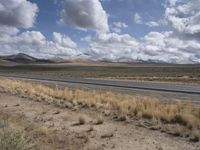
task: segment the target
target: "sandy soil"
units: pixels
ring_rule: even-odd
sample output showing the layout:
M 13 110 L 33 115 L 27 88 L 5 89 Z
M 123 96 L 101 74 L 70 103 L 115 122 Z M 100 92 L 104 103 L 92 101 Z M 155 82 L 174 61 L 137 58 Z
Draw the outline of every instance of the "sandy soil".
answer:
M 115 121 L 95 111 L 85 109 L 71 108 L 58 108 L 52 104 L 48 104 L 43 102 L 39 102 L 25 98 L 21 98 L 17 96 L 13 96 L 8 94 L 0 93 L 0 118 L 2 114 L 8 114 L 13 118 L 19 118 L 17 119 L 12 119 L 11 124 L 13 127 L 22 128 L 27 132 L 31 129 L 27 130 L 27 124 L 30 129 L 30 125 L 35 125 L 38 127 L 45 129 L 47 135 L 46 131 L 57 132 L 53 142 L 49 141 L 51 136 L 42 137 L 41 133 L 37 135 L 35 139 L 41 139 L 33 142 L 38 142 L 38 149 L 45 150 L 45 149 L 52 150 L 50 149 L 71 150 L 78 150 L 82 149 L 84 150 L 89 149 L 93 150 L 97 149 L 101 150 L 102 149 L 108 150 L 112 149 L 119 150 L 183 150 L 200 150 L 200 142 L 196 143 L 189 142 L 188 139 L 173 136 L 159 131 L 155 131 L 151 130 L 141 127 L 137 126 L 137 121 L 125 122 Z M 103 120 L 103 124 L 95 125 L 96 121 L 99 116 L 101 116 Z M 85 124 L 81 125 L 77 123 L 81 115 L 85 120 Z M 33 128 L 30 133 L 28 134 L 32 133 Z

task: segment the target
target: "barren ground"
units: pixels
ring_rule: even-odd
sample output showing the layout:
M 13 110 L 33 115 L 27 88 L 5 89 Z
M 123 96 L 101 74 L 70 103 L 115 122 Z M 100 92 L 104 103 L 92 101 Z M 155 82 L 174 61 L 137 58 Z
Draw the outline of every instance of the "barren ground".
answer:
M 74 107 L 70 108 L 59 108 L 52 104 L 48 104 L 44 102 L 40 102 L 28 99 L 29 98 L 21 98 L 17 96 L 13 96 L 9 94 L 0 93 L 0 118 L 7 116 L 9 121 L 9 125 L 13 128 L 24 130 L 27 135 L 31 137 L 32 140 L 35 145 L 35 149 L 48 150 L 53 150 L 58 149 L 62 150 L 97 149 L 101 149 L 130 150 L 200 150 L 200 142 L 195 143 L 188 141 L 188 139 L 181 137 L 176 137 L 159 131 L 155 131 L 138 126 L 138 121 L 137 120 L 129 122 L 129 121 L 122 122 L 118 121 L 115 121 L 109 117 L 103 116 L 101 115 L 102 113 L 96 111 L 84 109 L 78 109 Z M 98 125 L 95 124 L 96 120 L 98 116 L 102 116 L 103 123 Z M 83 125 L 77 124 L 80 117 L 84 118 L 85 122 Z

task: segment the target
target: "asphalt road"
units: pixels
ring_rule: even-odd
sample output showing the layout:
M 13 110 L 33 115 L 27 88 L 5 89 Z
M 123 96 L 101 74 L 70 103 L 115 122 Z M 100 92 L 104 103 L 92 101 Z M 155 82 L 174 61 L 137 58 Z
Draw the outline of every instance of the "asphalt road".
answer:
M 0 74 L 0 77 L 9 78 L 19 79 L 37 81 L 48 83 L 52 83 L 53 82 L 58 84 L 67 85 L 73 85 L 80 87 L 84 86 L 85 87 L 99 89 L 109 90 L 109 91 L 113 89 L 117 89 L 117 91 L 127 91 L 137 93 L 141 93 L 141 95 L 147 96 L 152 93 L 159 93 L 164 99 L 166 95 L 167 96 L 169 100 L 171 94 L 173 99 L 178 99 L 195 101 L 199 103 L 200 103 L 200 86 L 192 85 L 175 84 L 165 83 L 160 83 L 140 82 L 133 82 L 121 81 L 101 80 L 85 79 L 65 78 L 61 78 L 63 79 L 57 78 L 51 78 L 37 77 L 21 75 L 14 75 Z

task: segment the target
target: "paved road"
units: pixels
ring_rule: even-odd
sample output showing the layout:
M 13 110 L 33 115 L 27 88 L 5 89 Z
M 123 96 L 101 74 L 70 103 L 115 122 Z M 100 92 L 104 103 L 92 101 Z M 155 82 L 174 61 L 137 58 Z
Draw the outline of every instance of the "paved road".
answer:
M 66 86 L 73 85 L 80 87 L 87 87 L 91 89 L 101 89 L 114 91 L 121 92 L 127 91 L 130 93 L 134 93 L 134 95 L 140 95 L 147 96 L 151 95 L 153 97 L 157 95 L 154 93 L 159 93 L 159 94 L 158 98 L 170 100 L 168 99 L 172 99 L 189 100 L 194 101 L 200 103 L 200 86 L 191 85 L 173 84 L 165 83 L 135 82 L 119 81 L 101 80 L 85 79 L 65 78 L 59 79 L 61 78 L 52 78 L 36 77 L 25 75 L 12 75 L 0 74 L 0 77 L 9 78 L 28 80 L 37 81 L 48 83 L 54 83 Z
M 6 75 L 0 74 L 0 76 L 5 77 L 13 78 L 26 79 L 34 80 L 49 81 L 54 81 L 71 83 L 78 84 L 94 85 L 99 86 L 115 87 L 122 88 L 130 89 L 149 90 L 153 91 L 170 92 L 178 93 L 195 94 L 199 94 L 200 96 L 200 86 L 190 85 L 177 84 L 161 83 L 140 82 L 134 82 L 122 81 L 104 80 L 86 79 L 64 78 L 66 79 L 51 78 L 47 78 L 41 77 L 40 78 L 36 77 L 17 75 Z

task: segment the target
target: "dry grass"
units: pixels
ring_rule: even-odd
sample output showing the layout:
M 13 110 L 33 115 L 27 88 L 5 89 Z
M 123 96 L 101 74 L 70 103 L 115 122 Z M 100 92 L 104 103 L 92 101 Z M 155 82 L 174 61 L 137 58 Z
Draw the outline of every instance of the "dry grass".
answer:
M 195 107 L 190 103 L 186 105 L 181 103 L 182 102 L 178 102 L 171 104 L 165 104 L 161 103 L 159 99 L 153 99 L 130 96 L 129 95 L 115 94 L 111 92 L 102 93 L 98 93 L 95 91 L 74 90 L 68 89 L 51 88 L 47 86 L 39 84 L 20 81 L 4 79 L 0 79 L 0 90 L 3 92 L 7 92 L 20 95 L 34 99 L 42 101 L 52 102 L 56 103 L 60 100 L 63 100 L 57 105 L 63 105 L 66 103 L 70 103 L 74 105 L 83 105 L 86 107 L 94 107 L 98 109 L 102 109 L 107 110 L 114 111 L 120 114 L 132 116 L 136 116 L 138 118 L 145 118 L 155 120 L 160 122 L 161 121 L 165 123 L 171 123 L 184 125 L 189 128 L 196 129 L 200 128 L 200 107 Z
M 3 126 L 0 126 L 0 150 L 55 150 L 60 149 L 65 150 L 63 149 L 70 150 L 81 149 L 82 146 L 83 148 L 84 141 L 88 140 L 88 136 L 83 136 L 82 139 L 78 139 L 77 141 L 76 137 L 80 134 L 66 132 L 63 130 L 53 130 L 37 122 L 37 123 L 30 121 L 30 119 L 25 116 L 23 117 L 22 118 L 20 114 L 14 113 L 9 113 L 5 111 L 0 111 L 0 122 Z
M 17 131 L 9 128 L 5 128 L 0 130 L 0 149 L 3 150 L 30 150 L 32 149 L 28 142 L 21 131 Z

